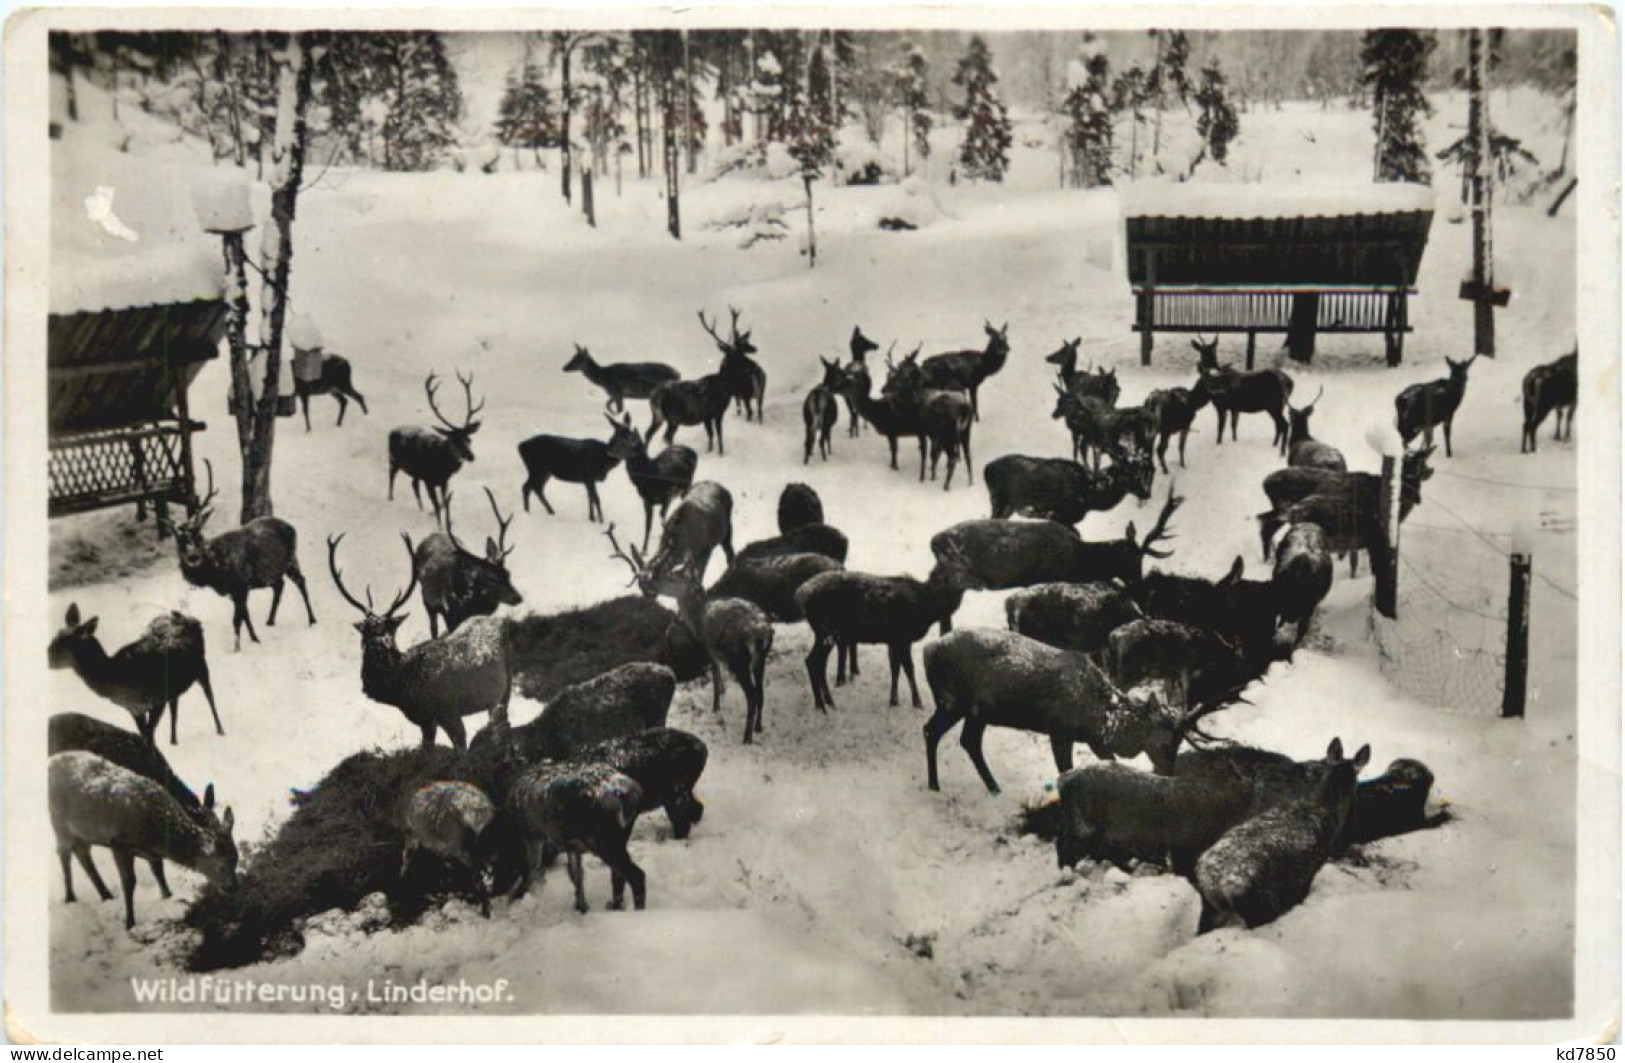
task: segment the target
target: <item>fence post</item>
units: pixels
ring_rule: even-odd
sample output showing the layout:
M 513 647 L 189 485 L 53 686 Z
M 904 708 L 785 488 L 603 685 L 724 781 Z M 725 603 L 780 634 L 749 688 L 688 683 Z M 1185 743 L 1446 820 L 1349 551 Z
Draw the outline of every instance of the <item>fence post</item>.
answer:
M 1522 718 L 1525 713 L 1528 670 L 1529 628 L 1529 596 L 1532 568 L 1532 556 L 1527 550 L 1516 545 L 1510 557 L 1510 577 L 1505 654 L 1504 694 L 1501 714 L 1503 718 Z
M 590 227 L 596 227 L 593 189 L 593 172 L 590 164 L 583 168 L 581 175 L 582 201 L 582 210 Z
M 1383 549 L 1372 553 L 1370 558 L 1376 582 L 1375 591 L 1375 606 L 1382 615 L 1391 619 L 1397 619 L 1397 581 L 1399 538 L 1399 492 L 1400 488 L 1399 459 L 1385 455 L 1382 460 L 1381 473 L 1381 516 L 1383 532 Z

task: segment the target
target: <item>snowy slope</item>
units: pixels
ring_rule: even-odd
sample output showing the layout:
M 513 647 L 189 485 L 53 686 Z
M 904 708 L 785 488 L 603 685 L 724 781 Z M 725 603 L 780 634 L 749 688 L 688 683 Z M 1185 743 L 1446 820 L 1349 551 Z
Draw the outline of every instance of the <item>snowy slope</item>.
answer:
M 955 742 L 942 745 L 943 794 L 925 790 L 919 712 L 886 706 L 879 654 L 827 718 L 812 708 L 802 667 L 805 630 L 781 628 L 769 670 L 765 743 L 738 746 L 739 693 L 713 718 L 704 683 L 680 690 L 672 721 L 710 742 L 705 821 L 685 843 L 650 819 L 637 826 L 632 852 L 650 874 L 649 912 L 603 913 L 608 874 L 589 867 L 590 915 L 575 917 L 563 875 L 515 908 L 499 902 L 489 923 L 459 904 L 403 933 L 362 934 L 354 916 L 320 920 L 301 956 L 241 973 L 268 980 L 513 978 L 518 1011 L 1514 1016 L 1564 1014 L 1571 989 L 1574 744 L 1573 605 L 1548 583 L 1535 585 L 1535 692 L 1526 723 L 1447 713 L 1400 696 L 1381 678 L 1365 629 L 1371 580 L 1340 571 L 1317 642 L 1215 726 L 1295 756 L 1318 756 L 1331 736 L 1374 746 L 1374 769 L 1401 755 L 1428 762 L 1457 817 L 1448 827 L 1375 845 L 1369 865 L 1328 867 L 1307 903 L 1268 929 L 1194 937 L 1196 895 L 1178 878 L 1056 872 L 1052 850 L 1010 829 L 1020 803 L 1041 799 L 1054 774 L 1044 739 L 994 730 L 986 751 L 1007 792 L 988 798 Z M 980 343 L 983 319 L 1011 323 L 1011 363 L 982 389 L 975 469 L 1000 453 L 1066 454 L 1043 355 L 1081 335 L 1086 361 L 1120 367 L 1125 402 L 1194 377 L 1194 351 L 1162 337 L 1151 370 L 1139 369 L 1127 282 L 1084 249 L 1112 237 L 1115 196 L 1054 190 L 1054 154 L 1023 148 L 1005 187 L 935 184 L 940 210 L 919 232 L 888 234 L 872 227 L 887 188 L 818 189 L 819 269 L 798 256 L 800 183 L 727 179 L 684 189 L 684 242 L 669 240 L 657 183 L 601 184 L 596 230 L 559 201 L 555 173 L 328 174 L 300 200 L 293 302 L 350 361 L 372 411 L 335 430 L 333 403 L 316 400 L 313 433 L 280 421 L 274 484 L 277 513 L 297 525 L 319 625 L 307 628 L 295 607 L 240 655 L 229 652 L 229 603 L 185 585 L 168 559 L 128 578 L 52 593 L 53 617 L 75 600 L 111 642 L 133 636 L 158 609 L 183 608 L 204 620 L 227 737 L 211 735 L 196 695 L 185 699 L 175 769 L 196 786 L 214 780 L 250 841 L 285 819 L 288 787 L 307 786 L 354 749 L 415 743 L 415 728 L 360 695 L 353 618 L 322 571 L 323 538 L 344 531 L 355 581 L 386 595 L 408 576 L 397 535 L 433 529 L 404 491 L 385 502 L 385 435 L 392 426 L 430 422 L 421 387 L 427 371 L 470 370 L 489 401 L 473 464 L 456 481 L 459 524 L 470 537 L 490 519 L 472 499 L 485 484 L 515 507 L 522 472 L 513 447 L 535 431 L 604 436 L 601 393 L 561 367 L 578 341 L 602 360 L 664 360 L 695 376 L 717 360 L 693 313 L 740 306 L 770 378 L 765 426 L 727 420 L 728 456 L 701 455 L 700 477 L 724 481 L 736 498 L 736 542 L 773 534 L 775 496 L 788 479 L 812 483 L 852 542 L 851 568 L 926 575 L 934 530 L 987 512 L 984 490 L 916 484 L 909 449 L 894 474 L 875 435 L 836 439 L 832 461 L 801 466 L 800 399 L 856 323 L 884 344 L 940 350 Z M 1426 497 L 1493 535 L 1533 509 L 1573 516 L 1574 447 L 1544 442 L 1537 457 L 1518 457 L 1517 383 L 1528 366 L 1566 352 L 1574 326 L 1573 221 L 1506 207 L 1497 236 L 1516 299 L 1499 317 L 1503 359 L 1475 366 L 1446 473 L 1552 488 L 1550 494 L 1436 475 Z M 1403 369 L 1382 370 L 1380 336 L 1328 340 L 1313 371 L 1294 369 L 1301 395 L 1326 386 L 1314 427 L 1362 469 L 1377 463 L 1361 440 L 1401 386 L 1443 374 L 1443 357 L 1467 354 L 1471 309 L 1454 295 L 1468 259 L 1467 230 L 1436 217 Z M 1175 479 L 1185 497 L 1171 569 L 1218 576 L 1238 553 L 1262 577 L 1254 522 L 1261 475 L 1278 466 L 1263 419 L 1244 418 L 1240 442 L 1215 449 L 1205 413 Z M 51 903 L 54 976 L 82 1006 L 128 1005 L 128 975 L 172 970 L 182 942 L 169 926 L 196 881 L 177 869 L 178 900 L 161 903 L 143 878 L 137 933 L 125 935 L 117 905 Z M 577 488 L 558 483 L 550 496 L 560 515 L 522 514 L 511 566 L 529 609 L 550 610 L 619 594 L 625 582 Z M 1366 118 L 1291 108 L 1244 116 L 1237 166 L 1267 166 L 1272 180 L 1356 170 L 1370 154 Z M 193 392 L 228 523 L 237 484 L 223 360 L 208 367 Z M 1505 560 L 1459 548 L 1459 534 L 1407 532 L 1457 587 L 1501 587 Z M 759 201 L 794 205 L 791 239 L 739 251 L 736 232 L 704 226 Z M 1538 570 L 1562 588 L 1575 587 L 1574 536 L 1556 521 L 1535 533 Z M 68 673 L 52 674 L 50 706 L 122 720 Z M 632 525 L 642 508 L 619 470 L 602 493 L 608 519 Z M 1003 626 L 1001 595 L 970 595 L 958 624 Z M 1101 538 L 1153 515 L 1129 502 L 1083 527 Z M 94 517 L 52 523 L 58 541 L 99 534 Z M 1452 518 L 1424 502 L 1414 521 L 1449 528 Z M 402 637 L 427 637 L 417 608 Z M 1312 144 L 1297 134 L 1337 121 Z

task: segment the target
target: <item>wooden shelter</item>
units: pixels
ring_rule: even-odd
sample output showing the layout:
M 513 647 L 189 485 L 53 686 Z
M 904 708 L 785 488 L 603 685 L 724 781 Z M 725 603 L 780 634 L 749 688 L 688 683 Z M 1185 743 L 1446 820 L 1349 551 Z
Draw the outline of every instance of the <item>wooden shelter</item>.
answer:
M 1246 365 L 1253 368 L 1257 333 L 1284 333 L 1293 358 L 1308 361 L 1318 333 L 1383 333 L 1389 366 L 1401 363 L 1404 334 L 1411 331 L 1407 301 L 1413 295 L 1434 209 L 1431 188 L 1400 184 L 1336 187 L 1177 184 L 1125 190 L 1122 205 L 1129 281 L 1135 296 L 1135 331 L 1141 334 L 1141 363 L 1149 366 L 1154 333 L 1235 333 L 1247 336 Z
M 197 503 L 190 436 L 206 427 L 190 417 L 187 389 L 205 362 L 216 357 L 226 321 L 226 305 L 222 299 L 201 299 L 183 302 L 50 314 L 48 326 L 49 513 L 52 517 L 135 502 L 141 517 L 150 503 L 162 517 L 171 501 L 192 511 Z

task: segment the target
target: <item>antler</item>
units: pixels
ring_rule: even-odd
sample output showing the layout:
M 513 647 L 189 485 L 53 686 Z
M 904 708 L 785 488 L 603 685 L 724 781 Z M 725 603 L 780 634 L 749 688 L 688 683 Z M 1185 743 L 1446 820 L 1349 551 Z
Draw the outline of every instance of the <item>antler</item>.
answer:
M 893 353 L 898 342 L 894 339 L 889 346 L 885 354 L 885 363 L 888 369 L 895 368 L 893 361 Z
M 206 457 L 204 461 L 208 485 L 204 496 L 199 500 L 196 512 L 192 519 L 192 524 L 196 527 L 200 528 L 212 514 L 211 503 L 218 493 L 215 485 L 211 462 Z
M 399 595 L 394 600 L 382 615 L 386 618 L 392 617 L 396 612 L 410 597 L 417 585 L 419 577 L 419 568 L 414 548 L 407 533 L 402 532 L 401 537 L 407 549 L 411 566 L 411 577 L 405 590 Z
M 432 412 L 447 428 L 455 430 L 459 427 L 439 411 L 435 398 L 439 385 L 437 374 L 431 371 L 425 381 L 425 391 L 427 400 Z
M 467 411 L 463 427 L 468 429 L 473 423 L 475 416 L 483 410 L 486 401 L 482 398 L 477 404 L 473 401 L 471 388 L 473 380 L 472 372 L 465 378 L 459 369 L 457 376 L 464 389 L 465 395 L 465 404 Z
M 1176 495 L 1174 481 L 1170 479 L 1168 497 L 1155 523 L 1141 542 L 1139 549 L 1142 554 L 1158 559 L 1165 559 L 1171 556 L 1172 551 L 1159 550 L 1152 547 L 1153 542 L 1171 540 L 1177 537 L 1167 531 L 1172 515 L 1184 501 L 1183 497 Z
M 636 546 L 631 547 L 632 556 L 628 556 L 626 552 L 622 550 L 614 534 L 614 524 L 610 523 L 605 532 L 613 548 L 612 559 L 618 559 L 626 562 L 633 572 L 633 578 L 627 586 L 635 584 L 646 573 L 646 567 Z
M 369 607 L 358 600 L 349 592 L 342 582 L 341 571 L 337 566 L 336 557 L 338 545 L 344 537 L 342 533 L 336 536 L 329 536 L 327 541 L 328 545 L 328 560 L 330 572 L 337 588 L 344 599 L 355 608 L 366 615 L 371 615 L 372 611 Z M 370 587 L 368 593 L 370 603 Z
M 513 514 L 504 519 L 497 504 L 492 491 L 487 485 L 484 489 L 498 524 L 498 532 L 496 540 L 497 549 L 500 559 L 505 560 L 511 554 L 514 548 L 506 545 L 506 533 L 514 518 Z
M 737 342 L 740 336 L 738 325 L 741 312 L 730 305 L 729 310 L 731 317 L 730 327 L 733 341 Z
M 727 342 L 718 333 L 715 328 L 714 323 L 709 323 L 706 321 L 703 309 L 696 312 L 700 322 L 705 330 L 720 347 L 727 347 Z

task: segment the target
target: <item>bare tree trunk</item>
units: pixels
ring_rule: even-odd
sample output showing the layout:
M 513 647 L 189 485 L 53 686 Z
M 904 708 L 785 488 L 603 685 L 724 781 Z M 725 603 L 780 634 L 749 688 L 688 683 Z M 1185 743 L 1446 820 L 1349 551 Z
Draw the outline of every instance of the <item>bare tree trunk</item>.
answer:
M 245 262 L 244 233 L 229 232 L 222 235 L 227 291 L 228 318 L 226 331 L 230 353 L 231 392 L 237 397 L 234 413 L 238 434 L 239 452 L 246 471 L 254 432 L 254 415 L 250 369 L 251 350 L 247 341 L 247 324 L 250 311 L 247 290 Z
M 685 154 L 686 172 L 691 175 L 696 174 L 696 164 L 693 140 L 694 136 L 692 115 L 693 75 L 688 33 L 686 29 L 681 31 L 681 36 L 683 51 L 683 142 Z
M 645 127 L 643 102 L 645 87 L 640 64 L 633 67 L 633 94 L 632 107 L 634 114 L 635 136 L 637 151 L 639 178 L 646 177 L 648 173 L 648 166 L 646 154 Z
M 815 268 L 817 263 L 817 249 L 814 219 L 813 186 L 814 176 L 810 173 L 804 172 L 802 175 L 806 196 L 807 231 L 808 245 L 809 268 Z
M 1491 358 L 1495 356 L 1493 241 L 1491 212 L 1493 175 L 1490 151 L 1489 97 L 1486 84 L 1488 47 L 1481 30 L 1473 29 L 1468 34 L 1468 80 L 1469 102 L 1468 135 L 1474 145 L 1468 156 L 1469 171 L 1473 192 L 1473 277 L 1476 286 L 1474 304 L 1474 354 Z
M 562 195 L 568 205 L 572 199 L 572 167 L 573 161 L 571 139 L 571 122 L 573 106 L 570 66 L 571 54 L 575 41 L 565 39 L 562 43 L 562 76 L 561 187 Z
M 253 416 L 253 434 L 244 460 L 241 521 L 245 522 L 274 513 L 269 489 L 280 377 L 281 347 L 287 306 L 286 295 L 291 275 L 292 234 L 308 136 L 306 118 L 312 90 L 308 43 L 303 34 L 294 33 L 289 40 L 279 78 L 275 141 L 273 145 L 273 173 L 270 230 L 262 250 L 261 337 L 266 355 L 264 388 Z
M 681 240 L 679 200 L 680 164 L 680 145 L 677 138 L 675 101 L 671 99 L 672 84 L 669 75 L 661 91 L 663 140 L 662 149 L 663 165 L 666 187 L 668 232 L 675 239 Z

